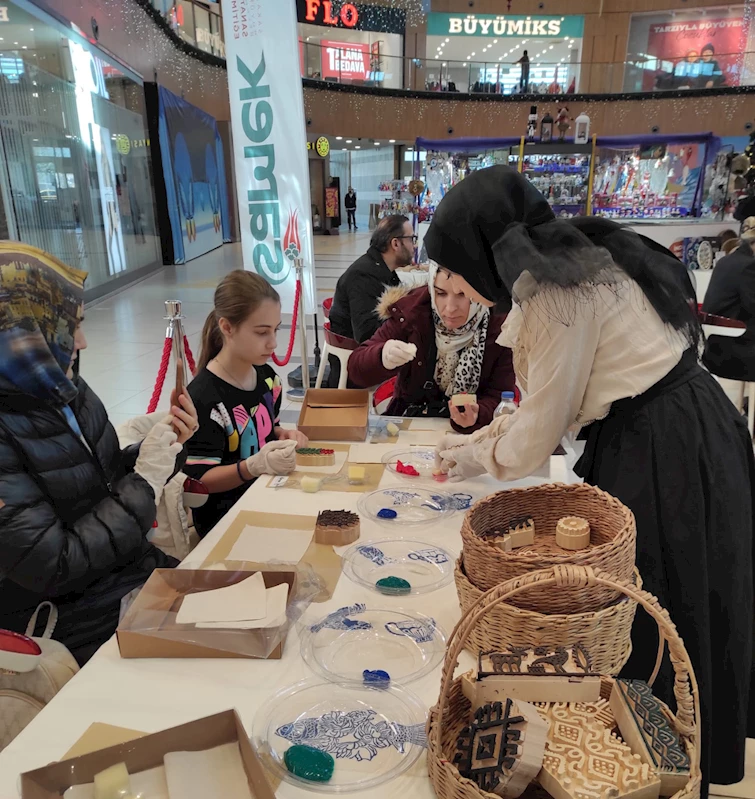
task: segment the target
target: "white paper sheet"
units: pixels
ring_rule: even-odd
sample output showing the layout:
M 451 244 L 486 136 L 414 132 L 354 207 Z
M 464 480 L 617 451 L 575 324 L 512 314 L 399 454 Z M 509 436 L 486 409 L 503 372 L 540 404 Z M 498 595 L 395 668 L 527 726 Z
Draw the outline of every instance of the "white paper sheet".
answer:
M 165 769 L 162 765 L 149 770 L 130 775 L 131 794 L 137 799 L 171 799 L 168 790 Z M 70 787 L 64 794 L 64 799 L 94 799 L 94 783 Z
M 232 622 L 217 622 L 199 623 L 195 626 L 199 629 L 258 629 L 282 626 L 286 619 L 286 609 L 288 594 L 288 585 L 284 583 L 266 590 L 267 602 L 267 612 L 264 619 Z
M 209 750 L 194 752 L 173 752 L 165 755 L 164 760 L 169 796 L 173 799 L 206 799 L 213 797 L 232 799 L 253 799 L 241 757 L 238 742 L 232 742 Z
M 300 473 L 311 474 L 338 474 L 346 461 L 347 457 L 349 453 L 342 451 L 335 451 L 335 464 L 331 466 L 311 466 L 299 465 L 297 462 L 296 471 Z
M 350 448 L 349 458 L 349 462 L 359 464 L 378 464 L 382 463 L 382 458 L 387 454 L 400 448 L 397 443 L 386 443 L 366 444 L 352 444 Z
M 199 622 L 220 622 L 241 621 L 264 618 L 266 614 L 266 591 L 262 574 L 258 572 L 252 576 L 232 585 L 221 588 L 185 595 L 179 608 L 176 621 L 180 624 L 195 624 Z
M 225 560 L 230 561 L 245 561 L 255 563 L 298 563 L 304 555 L 310 544 L 315 530 L 304 531 L 275 528 L 257 528 L 247 524 Z
M 439 441 L 443 435 L 443 431 L 427 430 L 410 430 L 408 431 L 400 431 L 398 441 L 398 446 L 435 446 Z

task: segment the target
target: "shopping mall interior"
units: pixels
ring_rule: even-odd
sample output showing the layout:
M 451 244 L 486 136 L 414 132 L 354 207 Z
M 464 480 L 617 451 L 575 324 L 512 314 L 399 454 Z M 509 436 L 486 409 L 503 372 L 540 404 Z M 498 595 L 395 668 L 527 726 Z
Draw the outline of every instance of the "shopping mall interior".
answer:
M 384 799 L 388 791 L 418 799 L 659 799 L 755 798 L 755 0 L 19 0 L 0 3 L 0 798 L 300 799 L 311 792 Z

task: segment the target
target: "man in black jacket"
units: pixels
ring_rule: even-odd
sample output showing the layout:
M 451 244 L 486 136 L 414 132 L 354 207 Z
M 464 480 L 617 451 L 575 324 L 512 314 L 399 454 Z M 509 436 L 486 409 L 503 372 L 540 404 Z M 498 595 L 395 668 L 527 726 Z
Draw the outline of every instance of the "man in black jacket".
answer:
M 742 381 L 755 382 L 755 217 L 750 217 L 743 222 L 740 236 L 742 243 L 739 248 L 720 260 L 715 267 L 704 299 L 703 310 L 709 313 L 732 318 L 745 322 L 747 326 L 746 332 L 740 337 L 709 336 L 702 361 L 710 372 L 720 377 Z
M 338 280 L 329 319 L 331 332 L 352 339 L 360 343 L 370 338 L 381 324 L 375 312 L 378 301 L 386 286 L 397 286 L 400 282 L 395 269 L 412 264 L 416 240 L 411 223 L 404 215 L 392 215 L 382 219 L 373 233 L 367 253 L 356 260 Z M 337 359 L 330 357 L 331 373 L 329 387 L 337 386 L 340 371 Z
M 352 228 L 352 222 L 355 232 L 358 228 L 357 227 L 355 215 L 356 211 L 357 199 L 356 193 L 350 185 L 344 199 L 344 205 L 346 210 L 349 230 Z

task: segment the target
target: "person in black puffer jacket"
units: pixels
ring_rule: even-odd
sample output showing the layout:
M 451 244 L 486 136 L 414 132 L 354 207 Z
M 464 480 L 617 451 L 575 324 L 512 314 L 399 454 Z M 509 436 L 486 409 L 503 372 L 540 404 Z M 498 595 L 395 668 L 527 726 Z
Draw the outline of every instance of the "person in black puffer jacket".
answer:
M 35 248 L 13 242 L 0 242 L 0 627 L 23 633 L 37 605 L 49 599 L 59 610 L 54 635 L 83 665 L 114 632 L 118 622 L 121 599 L 145 581 L 155 567 L 171 567 L 178 563 L 148 542 L 163 486 L 183 463 L 182 445 L 197 428 L 196 412 L 187 394 L 172 398 L 172 416 L 157 424 L 141 444 L 122 450 L 102 403 L 82 378 L 74 378 L 70 367 L 78 351 L 87 345 L 80 328 L 85 273 L 71 268 Z

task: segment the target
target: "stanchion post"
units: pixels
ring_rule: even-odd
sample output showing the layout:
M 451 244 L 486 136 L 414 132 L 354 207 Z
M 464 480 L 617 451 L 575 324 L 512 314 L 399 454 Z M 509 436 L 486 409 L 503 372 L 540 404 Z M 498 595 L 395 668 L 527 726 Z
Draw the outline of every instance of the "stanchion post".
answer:
M 172 348 L 176 366 L 176 386 L 177 394 L 180 394 L 184 387 L 186 378 L 185 356 L 184 349 L 184 331 L 182 322 L 184 318 L 181 312 L 182 308 L 181 300 L 173 300 L 171 301 L 165 301 L 166 318 L 168 322 L 168 326 L 166 332 L 166 338 L 172 338 Z
M 294 263 L 297 280 L 300 282 L 301 288 L 299 295 L 299 318 L 302 360 L 301 370 L 302 382 L 302 388 L 306 391 L 310 386 L 310 381 L 308 357 L 308 348 L 305 307 L 303 271 L 304 271 L 304 263 L 302 258 L 295 258 Z

